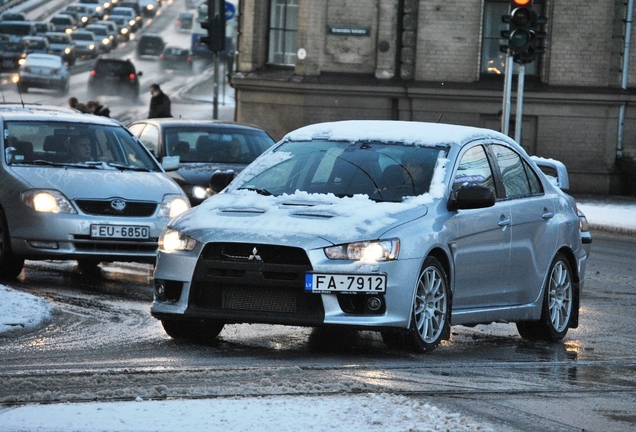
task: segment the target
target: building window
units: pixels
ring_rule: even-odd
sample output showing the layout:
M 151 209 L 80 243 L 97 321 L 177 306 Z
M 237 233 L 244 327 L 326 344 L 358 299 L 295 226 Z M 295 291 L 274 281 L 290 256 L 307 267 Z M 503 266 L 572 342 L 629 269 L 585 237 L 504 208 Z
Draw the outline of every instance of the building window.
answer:
M 296 59 L 297 43 L 298 21 L 298 0 L 271 0 L 270 8 L 269 47 L 268 62 L 273 64 L 288 65 L 295 65 Z
M 506 54 L 500 51 L 500 46 L 506 44 L 506 40 L 501 37 L 501 31 L 507 29 L 508 25 L 502 22 L 502 16 L 509 14 L 509 5 L 512 3 L 508 0 L 486 0 L 484 4 L 484 16 L 482 42 L 481 65 L 481 73 L 485 75 L 503 75 L 505 71 Z M 525 65 L 525 73 L 528 75 L 538 75 L 538 64 L 540 60 L 540 55 L 534 62 Z M 533 3 L 533 10 L 538 13 L 542 13 L 544 4 L 543 0 L 535 0 Z M 515 62 L 514 73 L 518 71 L 518 66 Z

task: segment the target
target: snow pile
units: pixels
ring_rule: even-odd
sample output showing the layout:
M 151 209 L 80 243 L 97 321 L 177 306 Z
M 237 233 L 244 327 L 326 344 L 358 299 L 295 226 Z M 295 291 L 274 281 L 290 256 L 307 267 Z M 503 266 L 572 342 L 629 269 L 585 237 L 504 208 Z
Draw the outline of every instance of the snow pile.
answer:
M 50 321 L 55 309 L 44 299 L 0 285 L 0 334 L 16 330 L 39 328 L 43 323 Z

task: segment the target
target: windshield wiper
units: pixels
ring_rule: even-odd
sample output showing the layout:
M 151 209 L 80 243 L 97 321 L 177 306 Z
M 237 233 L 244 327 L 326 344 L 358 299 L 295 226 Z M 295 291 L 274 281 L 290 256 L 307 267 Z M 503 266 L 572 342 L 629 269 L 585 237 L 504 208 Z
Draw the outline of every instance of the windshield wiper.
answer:
M 247 190 L 256 192 L 261 195 L 267 196 L 271 196 L 273 194 L 272 193 L 265 189 L 250 187 L 243 187 L 238 189 L 239 190 Z

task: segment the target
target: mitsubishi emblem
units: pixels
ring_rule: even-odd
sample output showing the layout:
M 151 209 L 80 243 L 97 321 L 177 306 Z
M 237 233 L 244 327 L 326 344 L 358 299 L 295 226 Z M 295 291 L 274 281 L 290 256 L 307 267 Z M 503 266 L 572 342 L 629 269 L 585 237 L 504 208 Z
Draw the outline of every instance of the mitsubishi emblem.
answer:
M 252 251 L 252 253 L 248 258 L 248 260 L 251 260 L 262 261 L 261 257 L 258 254 L 256 247 L 254 247 Z

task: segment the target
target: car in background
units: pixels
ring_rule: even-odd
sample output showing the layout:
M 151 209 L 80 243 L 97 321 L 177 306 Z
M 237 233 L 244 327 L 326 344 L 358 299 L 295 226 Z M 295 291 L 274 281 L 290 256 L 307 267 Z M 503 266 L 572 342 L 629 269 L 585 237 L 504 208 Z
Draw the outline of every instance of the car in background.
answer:
M 137 42 L 136 50 L 136 54 L 137 58 L 145 56 L 155 56 L 157 57 L 161 55 L 166 45 L 161 35 L 157 34 L 147 33 L 141 36 Z
M 0 123 L 3 129 L 0 139 L 0 216 L 0 279 L 11 279 L 20 274 L 25 260 L 77 260 L 81 267 L 94 267 L 101 261 L 129 261 L 155 263 L 158 236 L 169 220 L 189 208 L 187 197 L 146 149 L 118 121 L 100 116 L 85 115 L 69 109 L 14 104 L 0 106 Z M 78 150 L 84 150 L 82 158 L 74 157 Z M 164 166 L 169 170 L 177 166 Z
M 137 32 L 142 26 L 143 21 L 140 18 L 138 21 L 138 16 L 134 9 L 129 7 L 122 7 L 118 6 L 113 8 L 108 17 L 109 18 L 113 16 L 120 16 L 126 18 L 130 27 L 132 32 Z
M 15 40 L 11 37 L 7 35 L 0 35 L 0 71 L 8 71 L 6 72 L 16 71 L 23 62 L 27 55 L 27 48 L 26 43 L 22 40 Z
M 154 17 L 161 5 L 161 2 L 154 0 L 139 0 L 139 4 L 141 8 L 143 16 L 148 17 Z
M 55 28 L 53 24 L 47 21 L 36 21 L 34 23 L 36 30 L 36 36 L 44 36 L 47 32 L 51 32 L 55 31 Z
M 41 36 L 31 36 L 23 38 L 23 40 L 27 47 L 27 54 L 35 53 L 44 54 L 50 54 L 50 46 L 48 41 L 45 37 Z
M 106 20 L 99 20 L 94 23 L 96 25 L 102 25 L 107 27 L 108 32 L 113 48 L 117 48 L 120 40 L 119 32 L 119 28 L 115 22 Z
M 75 44 L 70 35 L 70 34 L 63 32 L 50 32 L 45 34 L 45 38 L 49 41 L 50 53 L 60 56 L 67 65 L 72 66 L 75 64 Z
M 0 21 L 27 21 L 26 15 L 24 13 L 18 12 L 10 12 L 9 11 L 2 13 L 0 16 Z
M 14 39 L 20 39 L 29 36 L 35 36 L 37 32 L 36 27 L 34 23 L 29 21 L 0 21 L 0 33 L 8 35 L 13 36 Z
M 131 27 L 127 18 L 122 16 L 111 15 L 104 21 L 108 21 L 114 23 L 118 28 L 118 37 L 119 41 L 129 41 L 132 33 L 132 27 Z
M 430 352 L 451 336 L 451 324 L 471 326 L 495 322 L 515 324 L 522 339 L 552 342 L 563 339 L 570 328 L 578 327 L 580 302 L 590 245 L 582 234 L 590 231 L 574 200 L 545 176 L 521 146 L 505 135 L 488 129 L 437 123 L 369 120 L 332 122 L 310 125 L 291 132 L 240 173 L 226 188 L 169 223 L 160 236 L 151 314 L 162 322 L 165 331 L 173 338 L 208 343 L 214 340 L 226 323 L 263 323 L 317 327 L 330 326 L 378 331 L 388 348 L 419 353 Z M 220 172 L 213 174 L 211 184 L 220 189 L 232 177 Z
M 64 32 L 69 34 L 78 28 L 78 24 L 74 17 L 70 15 L 66 14 L 57 14 L 50 18 L 49 22 L 54 26 L 56 32 Z
M 213 173 L 218 170 L 240 172 L 275 142 L 265 131 L 257 127 L 239 123 L 204 120 L 163 118 L 134 121 L 127 128 L 148 148 L 158 160 L 175 156 L 179 156 L 179 169 L 170 173 L 174 180 L 182 187 L 189 199 L 192 206 L 198 205 L 212 194 L 209 183 Z
M 116 47 L 113 42 L 115 38 L 111 33 L 110 29 L 106 26 L 97 24 L 88 24 L 84 29 L 93 33 L 100 44 L 99 49 L 102 53 L 107 53 Z
M 18 71 L 18 80 L 17 85 L 20 92 L 25 93 L 31 88 L 49 89 L 56 90 L 60 95 L 65 95 L 69 92 L 70 75 L 68 70 L 61 57 L 51 54 L 28 54 L 24 62 L 20 67 Z
M 95 11 L 93 7 L 87 4 L 74 3 L 66 6 L 62 13 L 75 16 L 79 26 L 84 27 L 97 19 Z
M 175 25 L 178 30 L 188 31 L 192 30 L 194 21 L 194 13 L 190 12 L 180 12 L 175 20 Z
M 137 0 L 118 0 L 116 7 L 129 8 L 133 9 L 135 14 L 135 19 L 139 28 L 143 27 L 143 13 L 141 3 Z
M 104 2 L 103 0 L 78 0 L 78 3 L 92 5 L 94 5 L 97 15 L 102 19 L 106 13 L 107 13 L 113 8 L 112 3 L 108 1 Z
M 74 31 L 70 34 L 71 38 L 75 44 L 75 52 L 76 58 L 86 58 L 93 59 L 97 58 L 100 53 L 104 51 L 101 42 L 96 38 L 95 34 L 87 30 L 80 29 Z
M 166 46 L 159 57 L 161 68 L 164 70 L 179 70 L 191 73 L 193 72 L 193 60 L 192 55 L 189 49 L 175 46 Z
M 93 98 L 99 95 L 116 95 L 129 98 L 133 100 L 138 100 L 140 92 L 139 77 L 143 75 L 141 71 L 137 71 L 133 63 L 127 59 L 121 59 L 100 57 L 95 63 L 89 74 L 88 85 L 89 98 Z

